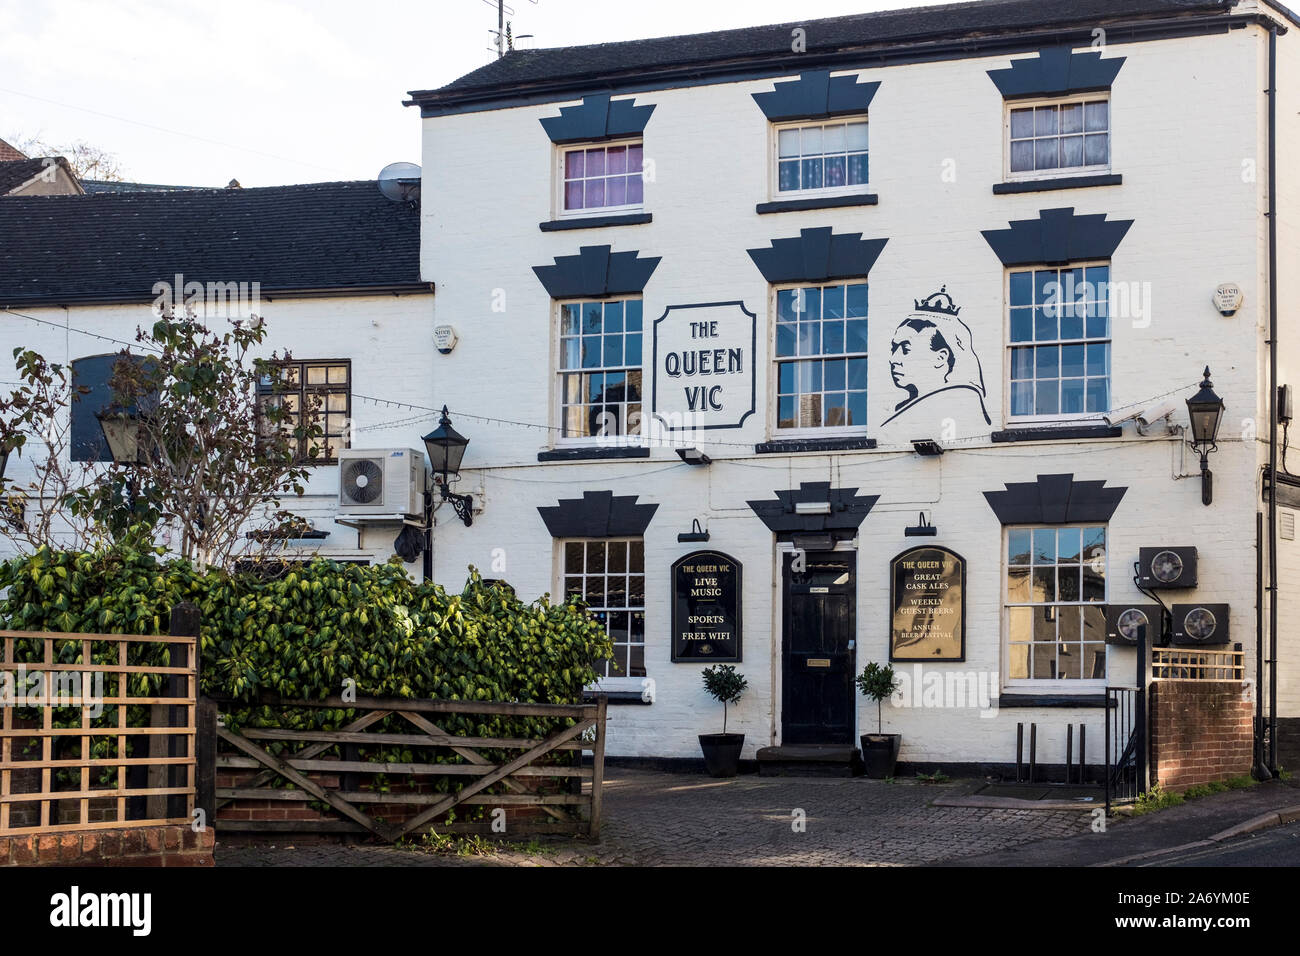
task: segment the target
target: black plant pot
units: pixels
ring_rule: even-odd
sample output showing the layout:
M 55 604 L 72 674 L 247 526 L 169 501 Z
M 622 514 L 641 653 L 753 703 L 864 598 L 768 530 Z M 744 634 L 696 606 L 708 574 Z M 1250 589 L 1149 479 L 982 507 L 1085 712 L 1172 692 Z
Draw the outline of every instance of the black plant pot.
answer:
M 739 770 L 741 754 L 745 738 L 745 734 L 703 734 L 698 737 L 707 771 L 712 777 L 735 777 Z
M 865 734 L 860 737 L 866 776 L 872 779 L 885 779 L 893 776 L 901 743 L 901 734 Z

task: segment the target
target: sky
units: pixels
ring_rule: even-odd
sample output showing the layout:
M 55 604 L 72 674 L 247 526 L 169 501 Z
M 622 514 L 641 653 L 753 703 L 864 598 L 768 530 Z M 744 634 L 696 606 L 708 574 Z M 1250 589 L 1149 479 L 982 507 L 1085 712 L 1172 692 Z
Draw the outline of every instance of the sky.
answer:
M 233 177 L 246 187 L 335 180 L 374 179 L 381 168 L 394 161 L 419 162 L 419 110 L 401 105 L 408 91 L 440 86 L 492 60 L 497 0 L 407 0 L 403 4 L 323 0 L 0 0 L 0 137 L 10 141 L 33 137 L 58 145 L 82 140 L 115 155 L 127 180 L 180 185 L 225 186 Z M 516 46 L 561 46 L 690 33 L 919 5 L 931 0 L 648 0 L 508 0 L 515 35 L 534 34 Z

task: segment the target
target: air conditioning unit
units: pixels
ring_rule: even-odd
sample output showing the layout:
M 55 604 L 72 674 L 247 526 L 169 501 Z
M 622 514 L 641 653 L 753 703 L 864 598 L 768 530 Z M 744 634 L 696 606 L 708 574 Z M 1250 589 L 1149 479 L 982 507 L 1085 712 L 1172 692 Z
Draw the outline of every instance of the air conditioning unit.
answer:
M 423 496 L 426 486 L 426 461 L 424 452 L 413 448 L 361 449 L 351 448 L 338 451 L 339 489 L 338 511 L 341 516 L 376 516 L 417 517 L 423 514 Z
M 1136 646 L 1139 639 L 1143 639 L 1147 648 L 1160 645 L 1162 638 L 1162 622 L 1163 610 L 1158 604 L 1110 604 L 1106 610 L 1106 643 L 1127 646 Z
M 1202 646 L 1225 645 L 1229 643 L 1229 604 L 1173 604 L 1172 609 L 1173 622 L 1172 633 L 1172 644 L 1180 646 Z
M 1197 549 L 1193 547 L 1153 547 L 1139 549 L 1138 585 L 1149 590 L 1192 588 L 1197 586 Z

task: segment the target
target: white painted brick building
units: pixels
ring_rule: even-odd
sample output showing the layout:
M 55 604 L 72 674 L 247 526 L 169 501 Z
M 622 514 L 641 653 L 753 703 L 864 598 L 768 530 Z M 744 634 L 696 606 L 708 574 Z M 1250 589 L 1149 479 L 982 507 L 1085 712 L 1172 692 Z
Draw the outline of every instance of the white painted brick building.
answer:
M 465 526 L 445 503 L 434 514 L 433 577 L 458 588 L 471 564 L 531 597 L 579 592 L 601 609 L 620 655 L 600 687 L 613 695 L 609 752 L 622 757 L 698 758 L 697 734 L 720 730 L 721 708 L 703 692 L 701 668 L 731 657 L 729 639 L 687 641 L 716 622 L 673 628 L 674 563 L 697 550 L 719 552 L 742 567 L 739 627 L 728 601 L 720 612 L 750 686 L 727 726 L 746 735 L 745 756 L 778 744 L 850 742 L 875 728 L 875 710 L 850 683 L 868 661 L 890 661 L 911 682 L 922 650 L 920 706 L 885 707 L 885 730 L 903 734 L 901 758 L 915 765 L 990 765 L 1014 761 L 1017 725 L 1037 723 L 1039 763 L 1062 763 L 1067 727 L 1087 726 L 1087 762 L 1101 763 L 1104 689 L 1134 682 L 1136 651 L 1107 639 L 1106 608 L 1153 603 L 1132 580 L 1140 548 L 1197 547 L 1197 586 L 1157 592 L 1167 605 L 1229 605 L 1230 643 L 1241 643 L 1252 688 L 1275 637 L 1281 747 L 1300 737 L 1300 636 L 1293 622 L 1300 551 L 1286 530 L 1300 499 L 1272 422 L 1272 385 L 1294 383 L 1300 360 L 1295 253 L 1300 183 L 1281 161 L 1300 145 L 1300 26 L 1277 4 L 1207 0 L 997 1 L 594 47 L 516 52 L 442 89 L 412 94 L 424 117 L 421 208 L 387 204 L 369 183 L 181 195 L 0 199 L 0 298 L 6 350 L 22 344 L 64 362 L 113 351 L 147 320 L 151 283 L 178 273 L 203 281 L 259 281 L 273 348 L 346 372 L 352 449 L 417 448 L 442 404 L 471 443 L 455 491 L 473 496 L 474 524 Z M 940 547 L 964 559 L 963 642 L 894 629 L 890 560 L 915 547 Z M 328 536 L 297 548 L 348 560 L 387 561 L 398 524 L 338 522 L 339 468 L 322 465 L 294 508 Z M 1208 364 L 1225 405 L 1207 508 L 1185 408 Z M 184 256 L 160 241 L 191 221 L 216 223 L 216 247 L 257 256 Z M 926 696 L 924 675 L 978 683 L 997 706 L 981 708 Z M 1055 309 L 1048 284 L 1074 271 L 1106 292 Z M 1278 455 L 1276 578 L 1269 577 L 1267 465 Z M 1243 302 L 1226 318 L 1211 300 L 1223 283 L 1238 286 Z M 158 223 L 114 238 L 143 203 Z M 460 340 L 446 355 L 435 349 L 434 327 L 453 326 Z M 219 203 L 204 216 L 176 217 L 184 203 Z M 717 334 L 693 339 L 691 321 L 717 322 Z M 785 574 L 796 550 L 813 570 Z M 1277 628 L 1266 596 L 1277 580 Z M 699 525 L 708 541 L 678 540 Z
M 1277 315 L 1270 313 L 1269 163 L 1296 142 L 1300 40 L 1290 11 L 1259 2 L 1021 3 L 1011 0 L 591 47 L 516 52 L 441 89 L 411 94 L 424 116 L 421 276 L 437 281 L 436 322 L 455 326 L 460 344 L 433 359 L 433 392 L 471 442 L 457 490 L 474 494 L 473 526 L 441 518 L 434 534 L 434 577 L 452 585 L 471 563 L 529 596 L 582 589 L 606 614 L 624 656 L 601 686 L 630 700 L 611 711 L 611 753 L 639 757 L 698 757 L 697 734 L 718 731 L 722 714 L 700 685 L 706 657 L 674 660 L 672 563 L 698 548 L 721 551 L 744 567 L 740 664 L 750 686 L 727 726 L 746 735 L 746 757 L 771 744 L 855 741 L 876 719 L 847 678 L 892 653 L 891 559 L 910 547 L 940 545 L 966 559 L 964 660 L 939 650 L 924 671 L 990 681 L 997 708 L 885 707 L 886 730 L 902 733 L 902 759 L 917 764 L 1003 764 L 1014 760 L 1017 724 L 1038 723 L 1039 762 L 1064 762 L 1066 726 L 1087 725 L 1088 763 L 1102 762 L 1104 687 L 1134 682 L 1134 649 L 1104 641 L 1104 605 L 1153 602 L 1133 582 L 1140 547 L 1196 546 L 1198 586 L 1158 592 L 1167 604 L 1229 604 L 1231 642 L 1243 644 L 1249 679 L 1257 678 L 1257 581 L 1256 515 L 1269 527 L 1264 471 L 1270 459 L 1270 321 L 1275 318 L 1279 385 L 1297 374 L 1295 176 L 1277 166 Z M 1278 542 L 1278 716 L 1300 718 L 1300 637 L 1291 619 L 1298 555 L 1291 537 Z M 794 594 L 782 573 L 792 547 L 814 555 L 825 532 L 853 563 L 847 602 Z M 1082 595 L 1069 570 L 1041 580 L 1015 563 L 1030 525 L 1068 548 L 1069 528 L 1101 529 L 1106 543 L 1082 555 Z M 1206 364 L 1226 407 L 1211 464 L 1214 503 L 1203 506 L 1198 456 L 1186 443 L 1187 408 Z M 1112 287 L 1097 304 L 1040 313 L 1044 280 L 1093 266 Z M 573 543 L 606 561 L 611 540 L 644 548 L 644 582 L 583 579 Z M 687 375 L 679 363 L 700 360 L 689 319 L 718 320 L 725 376 Z M 693 429 L 665 433 L 660 425 L 699 383 L 722 386 Z M 1237 284 L 1243 304 L 1228 318 L 1211 301 L 1219 284 Z M 1277 102 L 1268 96 L 1271 32 L 1276 31 Z M 1284 474 L 1277 519 L 1300 506 Z M 920 512 L 938 529 L 934 537 L 907 537 Z M 846 630 L 817 609 L 836 604 L 852 616 Z M 1133 417 L 1165 402 L 1170 424 Z M 678 541 L 696 522 L 709 533 L 708 544 Z M 697 448 L 711 463 L 685 464 L 676 448 Z M 625 323 L 640 309 L 639 356 Z M 941 457 L 918 454 L 916 439 L 937 441 Z
M 109 366 L 95 366 L 94 356 L 111 356 L 134 344 L 137 330 L 149 328 L 156 318 L 155 299 L 183 295 L 186 283 L 200 283 L 202 316 L 219 332 L 228 318 L 261 315 L 268 327 L 261 357 L 290 354 L 347 400 L 348 410 L 335 418 L 344 443 L 410 445 L 412 436 L 385 427 L 395 419 L 410 419 L 412 408 L 392 405 L 393 398 L 427 407 L 433 400 L 433 286 L 418 277 L 418 207 L 384 198 L 373 181 L 249 189 L 124 191 L 93 195 L 3 199 L 0 209 L 0 321 L 6 358 L 17 347 L 34 349 L 51 362 L 72 366 L 80 384 L 102 387 Z M 323 553 L 340 560 L 383 562 L 392 556 L 397 527 L 336 525 L 339 469 L 328 463 L 312 469 L 304 498 L 286 498 L 283 506 L 311 522 L 323 538 L 287 542 L 293 554 Z M 96 438 L 94 391 L 74 413 L 74 455 L 92 459 L 107 449 L 85 445 Z M 36 439 L 23 456 L 10 456 L 5 475 L 21 488 L 32 480 L 32 457 L 44 454 Z M 0 380 L 14 379 L 12 367 Z

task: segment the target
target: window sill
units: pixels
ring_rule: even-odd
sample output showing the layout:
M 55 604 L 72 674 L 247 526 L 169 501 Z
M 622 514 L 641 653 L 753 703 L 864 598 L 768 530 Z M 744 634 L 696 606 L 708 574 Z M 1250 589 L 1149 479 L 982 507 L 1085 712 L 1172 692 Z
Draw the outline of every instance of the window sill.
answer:
M 842 437 L 840 438 L 823 438 L 787 439 L 759 443 L 755 445 L 755 454 L 778 454 L 789 453 L 870 450 L 876 448 L 877 443 L 874 439 L 859 437 Z
M 615 459 L 632 459 L 649 458 L 650 450 L 648 446 L 581 446 L 583 447 L 559 448 L 539 452 L 536 459 L 540 462 L 546 462 Z
M 994 443 L 1028 442 L 1121 437 L 1123 431 L 1120 426 L 1100 423 L 1091 425 L 1055 426 L 1040 426 L 1013 428 L 993 432 L 990 437 Z
M 646 699 L 641 691 L 610 691 L 600 692 L 585 690 L 583 694 L 583 703 L 594 703 L 602 693 L 607 699 L 607 703 L 611 706 L 618 705 L 652 705 L 652 701 Z
M 1038 180 L 1013 181 L 994 184 L 992 190 L 994 194 L 1013 194 L 1118 185 L 1122 185 L 1122 174 L 1097 174 L 1068 177 L 1060 177 Z
M 1105 694 L 1052 694 L 1004 693 L 997 700 L 997 707 L 1002 708 L 1030 708 L 1034 707 L 1057 708 L 1103 708 L 1107 707 Z
M 878 205 L 878 195 L 869 193 L 828 197 L 781 200 L 757 204 L 755 208 L 757 214 L 766 214 L 793 211 L 801 211 L 819 209 L 874 205 Z
M 616 215 L 596 216 L 555 220 L 539 223 L 539 229 L 545 232 L 643 224 L 652 222 L 652 213 L 628 213 Z

